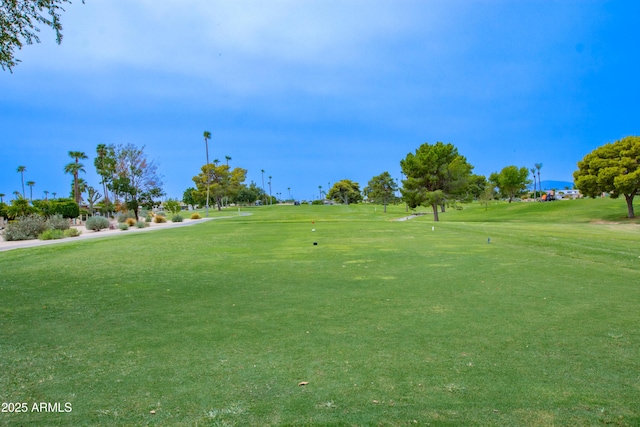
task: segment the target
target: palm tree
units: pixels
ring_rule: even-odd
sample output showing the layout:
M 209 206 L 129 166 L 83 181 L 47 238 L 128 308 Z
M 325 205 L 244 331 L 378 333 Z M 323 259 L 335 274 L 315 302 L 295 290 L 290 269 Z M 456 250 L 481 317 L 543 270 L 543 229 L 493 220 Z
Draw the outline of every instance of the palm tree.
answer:
M 57 192 L 56 194 L 56 192 L 52 192 L 53 197 L 55 200 L 56 197 Z
M 96 166 L 100 165 L 104 165 L 104 160 L 108 153 L 108 149 L 106 144 L 98 144 L 96 150 L 98 157 L 96 160 Z M 109 205 L 109 199 L 107 189 L 107 181 L 106 176 L 102 175 L 102 180 L 104 195 L 104 199 L 105 205 Z M 99 175 L 101 170 L 98 170 Z
M 291 200 L 291 193 L 290 192 L 291 188 L 290 187 L 286 188 L 288 189 L 289 196 L 289 200 Z
M 211 162 L 217 166 L 220 161 L 219 159 L 215 159 Z
M 271 184 L 272 176 L 268 176 L 269 180 L 268 184 L 270 189 L 269 194 L 270 200 L 269 198 L 269 203 L 271 206 L 272 202 L 272 194 Z
M 322 187 L 320 184 L 318 187 L 319 189 L 320 199 L 322 199 Z
M 4 193 L 0 193 L 0 203 L 4 203 L 3 199 L 6 195 Z
M 88 185 L 86 181 L 82 178 L 78 178 L 78 188 L 80 195 L 80 201 L 82 201 L 82 193 L 84 193 L 87 189 Z
M 79 205 L 80 201 L 80 194 L 78 186 L 78 176 L 79 172 L 85 172 L 82 164 L 78 163 L 70 163 L 65 166 L 64 171 L 66 173 L 73 175 L 74 178 L 73 183 L 73 191 L 74 199 Z
M 210 216 L 209 215 L 209 196 L 210 188 L 209 190 L 210 184 L 210 173 L 208 167 L 209 163 L 208 150 L 208 140 L 211 139 L 211 133 L 208 131 L 204 131 L 204 137 L 206 148 L 206 161 L 207 169 L 206 167 L 207 179 L 207 185 L 206 208 L 206 217 Z
M 86 159 L 88 158 L 84 152 L 78 151 L 69 151 L 69 156 L 75 159 L 75 163 L 71 163 L 65 166 L 65 173 L 73 174 L 74 178 L 74 199 L 79 205 L 81 196 L 78 185 L 78 172 L 85 172 L 84 165 L 79 163 L 79 159 Z
M 32 201 L 32 191 L 33 187 L 36 183 L 33 181 L 29 181 L 25 184 L 30 187 L 30 201 Z
M 49 191 L 45 190 L 44 192 L 45 196 L 45 200 L 48 201 L 48 197 Z
M 537 169 L 539 189 L 541 194 L 542 194 L 542 189 L 540 177 L 540 169 L 542 168 L 543 164 L 541 163 L 537 163 L 535 164 L 534 165 L 536 169 Z
M 20 192 L 16 190 L 16 191 L 13 192 L 14 195 L 16 200 L 20 198 Z
M 535 167 L 533 168 L 531 168 L 530 171 L 532 173 L 534 180 L 533 179 L 534 187 L 534 201 L 537 197 L 536 182 L 536 173 L 535 175 L 536 170 Z
M 229 166 L 229 161 L 233 159 L 229 156 L 225 156 L 227 166 Z
M 18 166 L 17 171 L 17 172 L 21 173 L 22 185 L 22 192 L 23 198 L 25 197 L 25 193 L 24 172 L 26 171 L 26 167 L 24 166 Z

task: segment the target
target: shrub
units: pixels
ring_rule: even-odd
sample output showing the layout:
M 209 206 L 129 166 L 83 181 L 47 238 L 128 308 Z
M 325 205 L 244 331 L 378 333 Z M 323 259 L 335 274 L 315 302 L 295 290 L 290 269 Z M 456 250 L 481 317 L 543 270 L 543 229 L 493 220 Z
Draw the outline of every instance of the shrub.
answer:
M 193 213 L 190 218 L 190 219 L 194 220 L 199 219 L 201 219 L 201 216 L 197 213 Z
M 48 229 L 39 234 L 38 239 L 41 240 L 49 240 L 60 239 L 64 238 L 64 231 L 60 229 Z
M 80 235 L 81 233 L 81 231 L 75 228 L 69 228 L 63 231 L 65 237 L 76 237 Z
M 164 216 L 160 215 L 156 215 L 154 218 L 154 222 L 157 223 L 164 223 L 166 222 L 166 218 Z
M 128 226 L 132 227 L 133 226 L 137 223 L 137 220 L 134 218 L 127 218 L 125 222 Z
M 127 222 L 128 219 L 133 219 L 135 222 L 135 215 L 133 212 L 129 211 L 128 211 L 124 213 L 119 213 L 117 216 L 117 220 L 120 224 L 121 223 Z
M 103 215 L 107 215 L 110 214 L 115 211 L 115 207 L 116 208 L 114 204 L 110 202 L 108 203 L 103 203 L 105 202 L 97 204 L 98 209 L 99 207 L 99 212 L 103 214 Z
M 183 217 L 181 215 L 177 214 L 172 217 L 172 222 L 181 222 L 183 221 Z
M 164 211 L 157 211 L 155 214 L 155 215 L 164 216 L 166 217 L 166 215 Z
M 163 203 L 163 206 L 170 212 L 174 214 L 178 214 L 181 210 L 181 208 L 180 204 L 177 200 L 171 199 L 169 199 Z
M 88 218 L 84 226 L 89 230 L 99 231 L 103 229 L 109 228 L 110 224 L 109 220 L 107 218 L 95 216 Z
M 64 217 L 60 214 L 57 214 L 50 216 L 48 220 L 47 219 L 47 224 L 50 229 L 63 230 L 69 229 L 70 225 L 68 219 L 62 218 Z
M 80 213 L 80 209 L 78 205 L 74 200 L 70 199 L 57 199 L 49 201 L 50 207 L 50 214 L 60 214 L 64 218 L 75 218 L 79 217 Z
M 40 213 L 39 209 L 33 206 L 30 206 L 28 200 L 21 197 L 11 201 L 11 205 L 7 207 L 6 212 L 9 219 L 17 219 L 21 217 L 26 217 L 32 214 Z
M 127 230 L 129 229 L 129 225 L 125 222 L 118 224 L 118 228 L 123 231 Z
M 38 209 L 39 209 L 40 213 L 46 217 L 50 217 L 52 215 L 51 208 L 51 203 L 47 200 L 32 200 L 31 202 L 32 206 Z
M 48 229 L 45 218 L 36 214 L 29 214 L 31 215 L 19 217 L 16 221 L 11 222 L 6 226 L 4 234 L 4 240 L 9 241 L 28 240 L 35 239 L 43 232 Z
M 147 222 L 142 220 L 141 220 L 137 222 L 136 222 L 135 226 L 137 227 L 135 228 L 144 228 L 148 226 Z

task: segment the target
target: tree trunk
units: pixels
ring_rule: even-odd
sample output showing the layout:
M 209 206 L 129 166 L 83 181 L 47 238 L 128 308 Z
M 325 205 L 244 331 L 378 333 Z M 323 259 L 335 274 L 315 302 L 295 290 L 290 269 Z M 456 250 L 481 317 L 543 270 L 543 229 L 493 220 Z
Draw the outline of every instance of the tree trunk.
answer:
M 629 195 L 625 194 L 625 198 L 627 203 L 628 213 L 628 218 L 635 218 L 633 204 L 634 194 Z
M 78 191 L 78 176 L 77 172 L 74 172 L 74 198 L 75 202 L 79 204 Z
M 434 221 L 437 222 L 439 221 L 438 212 L 438 205 L 439 204 L 436 203 L 432 204 L 432 205 L 434 216 Z

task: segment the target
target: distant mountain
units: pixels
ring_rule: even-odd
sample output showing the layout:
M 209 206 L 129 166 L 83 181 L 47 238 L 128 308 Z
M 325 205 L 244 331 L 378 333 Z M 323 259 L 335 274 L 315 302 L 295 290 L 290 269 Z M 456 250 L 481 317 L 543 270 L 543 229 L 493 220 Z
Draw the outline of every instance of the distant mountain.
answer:
M 562 190 L 566 188 L 571 189 L 575 188 L 574 187 L 573 183 L 574 182 L 549 180 L 544 180 L 546 181 L 541 181 L 542 189 L 545 190 Z M 528 188 L 533 191 L 533 183 Z

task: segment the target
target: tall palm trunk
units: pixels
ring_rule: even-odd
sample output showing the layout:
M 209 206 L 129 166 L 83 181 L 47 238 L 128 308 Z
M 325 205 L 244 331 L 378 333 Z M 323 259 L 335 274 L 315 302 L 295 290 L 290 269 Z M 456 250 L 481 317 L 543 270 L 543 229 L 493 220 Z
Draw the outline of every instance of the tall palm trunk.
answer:
M 534 184 L 534 190 L 533 195 L 534 193 L 534 200 L 538 199 L 537 198 L 537 184 L 536 179 L 535 168 L 530 169 L 534 178 L 533 182 Z
M 540 176 L 540 172 L 538 169 L 538 185 L 541 195 L 540 197 L 542 197 L 542 189 Z
M 74 170 L 74 198 L 76 202 L 76 203 L 80 204 L 79 195 L 78 175 L 77 169 L 75 172 Z

